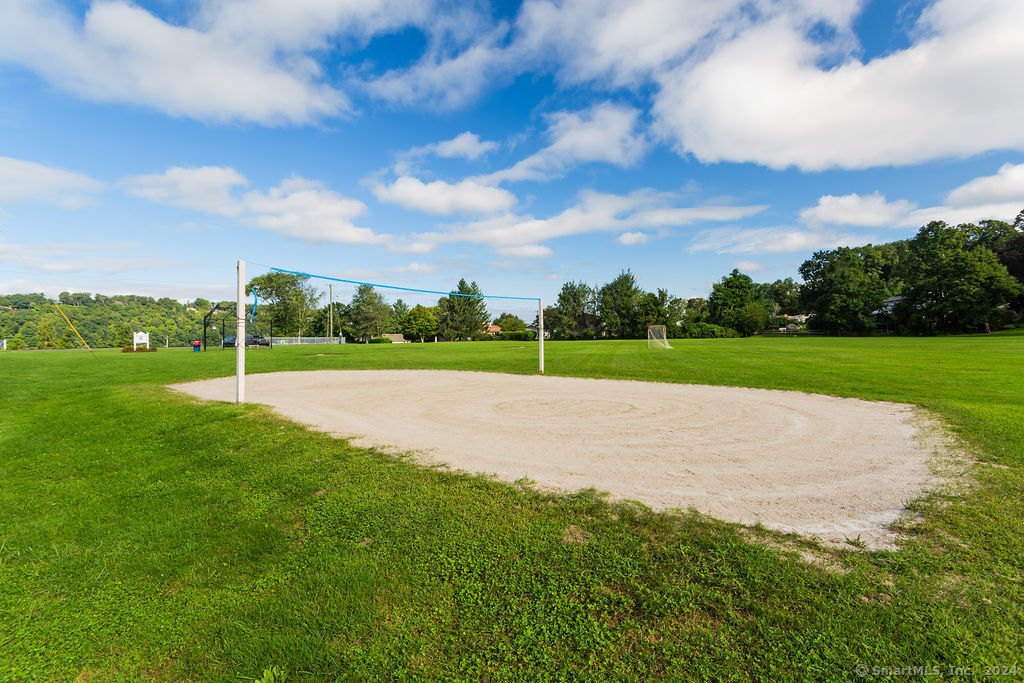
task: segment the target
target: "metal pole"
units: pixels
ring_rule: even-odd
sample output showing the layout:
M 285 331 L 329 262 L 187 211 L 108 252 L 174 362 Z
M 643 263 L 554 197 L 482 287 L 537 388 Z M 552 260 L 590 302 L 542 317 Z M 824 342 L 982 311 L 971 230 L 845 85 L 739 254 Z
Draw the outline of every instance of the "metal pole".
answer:
M 245 395 L 245 263 L 242 259 L 237 264 L 237 279 L 236 336 L 235 343 L 236 351 L 236 403 L 243 404 Z
M 329 283 L 329 330 L 328 339 L 333 338 L 333 286 Z
M 538 299 L 538 329 L 539 351 L 539 370 L 542 375 L 544 372 L 544 344 L 543 305 L 542 299 Z

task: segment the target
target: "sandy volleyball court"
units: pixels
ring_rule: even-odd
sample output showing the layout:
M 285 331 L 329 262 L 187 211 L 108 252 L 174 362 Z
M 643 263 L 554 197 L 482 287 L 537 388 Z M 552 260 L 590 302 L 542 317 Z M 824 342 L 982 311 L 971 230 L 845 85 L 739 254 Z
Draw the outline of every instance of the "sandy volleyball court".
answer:
M 903 512 L 905 503 L 920 494 L 928 481 L 930 451 L 916 440 L 912 406 L 789 392 L 727 387 L 468 372 L 413 370 L 382 371 L 344 370 L 257 374 L 246 376 L 247 401 L 271 405 L 279 414 L 357 443 L 417 452 L 424 463 L 444 463 L 456 469 L 493 474 L 508 482 L 527 477 L 543 488 L 572 491 L 591 486 L 620 498 L 638 500 L 656 509 L 693 508 L 717 518 L 800 533 L 838 542 L 859 536 L 871 547 L 889 546 L 893 537 L 884 527 Z M 234 377 L 176 385 L 176 389 L 206 400 L 233 401 Z

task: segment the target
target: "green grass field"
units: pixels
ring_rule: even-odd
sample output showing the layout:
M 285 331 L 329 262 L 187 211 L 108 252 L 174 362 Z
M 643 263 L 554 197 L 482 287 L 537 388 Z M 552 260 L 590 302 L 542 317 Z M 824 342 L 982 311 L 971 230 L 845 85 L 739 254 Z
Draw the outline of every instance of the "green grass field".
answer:
M 162 388 L 166 383 L 233 374 L 234 353 L 162 350 L 154 354 L 43 352 L 0 354 L 0 679 L 251 680 L 273 664 L 294 680 L 457 679 L 480 680 L 634 679 L 847 680 L 872 667 L 959 667 L 980 679 L 991 666 L 1003 681 L 1024 675 L 1024 334 L 936 338 L 673 340 L 673 351 L 648 351 L 645 342 L 548 343 L 548 374 L 766 387 L 914 403 L 942 416 L 976 461 L 958 494 L 934 493 L 913 504 L 924 520 L 908 527 L 908 540 L 900 552 L 814 549 L 811 543 L 690 514 L 653 514 L 635 505 L 606 503 L 594 491 L 561 498 L 476 477 L 423 468 L 300 428 L 254 405 L 203 404 Z M 431 368 L 535 373 L 537 347 L 511 343 L 277 348 L 248 353 L 248 371 L 362 368 Z M 586 544 L 562 543 L 570 524 L 583 529 Z M 432 402 L 458 401 L 458 396 L 424 396 Z

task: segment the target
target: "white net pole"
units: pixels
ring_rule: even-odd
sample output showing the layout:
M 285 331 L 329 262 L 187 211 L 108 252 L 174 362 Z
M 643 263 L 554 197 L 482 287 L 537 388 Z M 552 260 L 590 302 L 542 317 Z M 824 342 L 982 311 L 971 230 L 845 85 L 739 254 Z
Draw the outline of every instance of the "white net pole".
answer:
M 237 263 L 237 280 L 236 331 L 235 345 L 236 349 L 236 403 L 240 404 L 244 403 L 245 393 L 245 284 L 245 261 L 240 259 Z
M 538 332 L 539 354 L 539 370 L 542 375 L 544 372 L 544 343 L 543 302 L 539 297 L 538 302 Z

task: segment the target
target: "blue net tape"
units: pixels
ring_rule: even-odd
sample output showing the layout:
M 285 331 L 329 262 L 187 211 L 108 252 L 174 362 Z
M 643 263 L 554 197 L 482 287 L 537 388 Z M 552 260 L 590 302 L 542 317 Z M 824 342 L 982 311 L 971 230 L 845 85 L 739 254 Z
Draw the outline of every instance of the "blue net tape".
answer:
M 349 280 L 319 275 L 267 266 L 273 271 L 320 279 L 357 285 L 366 285 L 374 287 L 403 291 L 442 295 L 443 296 L 459 296 L 476 298 L 531 301 L 539 301 L 540 299 L 536 297 L 520 297 L 485 295 L 465 294 L 454 292 L 448 292 L 401 287 Z

